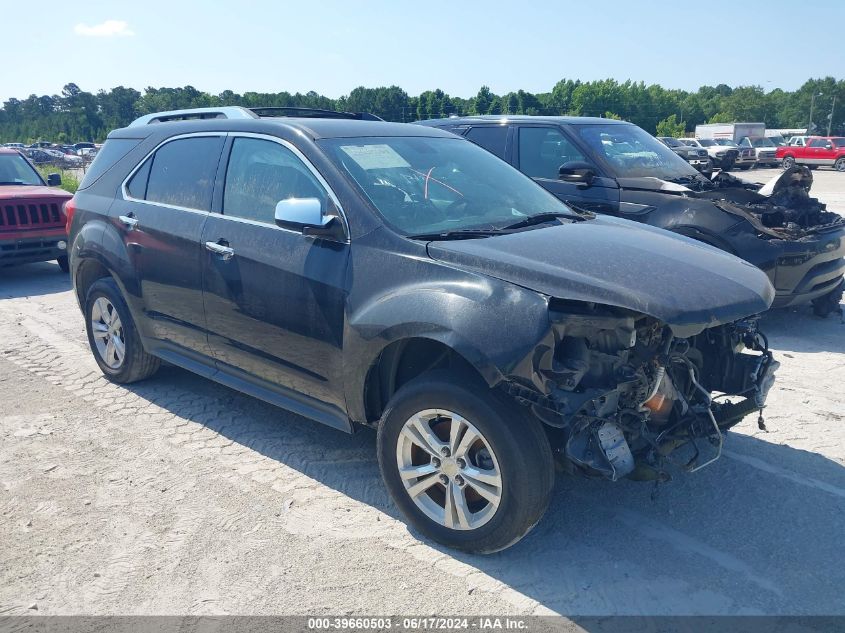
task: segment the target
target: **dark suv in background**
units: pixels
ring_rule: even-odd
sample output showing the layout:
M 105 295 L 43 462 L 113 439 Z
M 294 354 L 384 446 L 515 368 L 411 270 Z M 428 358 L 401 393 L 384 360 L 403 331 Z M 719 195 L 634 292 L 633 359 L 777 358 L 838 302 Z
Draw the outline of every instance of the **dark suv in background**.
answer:
M 425 120 L 419 124 L 446 129 L 471 140 L 524 172 L 560 199 L 579 208 L 633 220 L 685 235 L 732 253 L 756 265 L 766 273 L 776 289 L 774 308 L 811 303 L 816 314 L 822 317 L 840 309 L 845 269 L 845 220 L 809 194 L 813 176 L 806 168 L 789 170 L 768 186 L 743 181 L 723 172 L 711 179 L 703 176 L 656 139 L 632 123 L 589 117 L 490 116 Z
M 164 360 L 343 431 L 375 427 L 381 473 L 394 501 L 420 531 L 436 540 L 469 551 L 492 552 L 513 544 L 538 522 L 549 502 L 556 458 L 568 472 L 614 480 L 624 477 L 666 478 L 666 457 L 674 449 L 691 451 L 690 471 L 718 458 L 724 431 L 763 406 L 776 366 L 752 315 L 767 309 L 774 293 L 765 275 L 742 260 L 689 239 L 619 219 L 575 212 L 506 163 L 451 133 L 420 126 L 369 121 L 355 114 L 222 108 L 149 115 L 110 134 L 69 207 L 72 279 L 95 359 L 108 379 L 125 384 L 152 376 Z M 736 397 L 714 403 L 714 390 Z

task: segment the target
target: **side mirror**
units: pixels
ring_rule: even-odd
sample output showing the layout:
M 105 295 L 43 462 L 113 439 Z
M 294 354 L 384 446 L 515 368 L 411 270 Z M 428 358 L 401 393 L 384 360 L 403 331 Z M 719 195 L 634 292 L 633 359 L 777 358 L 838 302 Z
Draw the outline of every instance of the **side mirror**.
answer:
M 300 230 L 303 234 L 343 240 L 344 236 L 343 226 L 337 216 L 328 216 L 323 214 L 322 205 L 318 198 L 289 198 L 278 202 L 275 208 L 275 221 L 278 226 L 289 229 Z
M 596 175 L 595 170 L 592 165 L 583 161 L 570 161 L 560 166 L 559 171 L 559 179 L 567 182 L 571 182 L 590 187 Z
M 47 182 L 48 186 L 52 187 L 56 187 L 61 186 L 62 182 L 61 174 L 55 173 L 50 173 L 47 178 Z

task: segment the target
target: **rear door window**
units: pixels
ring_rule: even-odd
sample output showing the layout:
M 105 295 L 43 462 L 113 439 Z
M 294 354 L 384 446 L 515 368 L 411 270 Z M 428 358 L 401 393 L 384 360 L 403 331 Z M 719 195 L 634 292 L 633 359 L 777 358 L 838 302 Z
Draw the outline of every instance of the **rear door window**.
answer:
M 211 207 L 213 187 L 216 171 L 224 139 L 221 135 L 178 139 L 167 143 L 158 149 L 153 157 L 146 189 L 145 199 L 150 202 L 155 202 L 190 209 L 208 211 Z
M 497 125 L 495 126 L 480 126 L 472 127 L 466 135 L 466 138 L 497 156 L 504 159 L 508 127 L 504 125 Z
M 519 167 L 522 172 L 531 177 L 549 179 L 558 179 L 560 166 L 565 163 L 573 161 L 586 161 L 585 157 L 559 129 L 550 127 L 520 127 L 519 132 Z

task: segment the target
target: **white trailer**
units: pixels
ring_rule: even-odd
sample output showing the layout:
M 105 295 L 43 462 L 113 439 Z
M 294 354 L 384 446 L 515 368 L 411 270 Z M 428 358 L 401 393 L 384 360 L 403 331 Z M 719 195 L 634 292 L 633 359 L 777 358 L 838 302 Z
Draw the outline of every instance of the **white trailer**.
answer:
M 696 138 L 703 139 L 730 139 L 739 144 L 743 138 L 765 137 L 765 123 L 729 123 L 727 124 L 701 124 L 696 126 L 695 133 Z

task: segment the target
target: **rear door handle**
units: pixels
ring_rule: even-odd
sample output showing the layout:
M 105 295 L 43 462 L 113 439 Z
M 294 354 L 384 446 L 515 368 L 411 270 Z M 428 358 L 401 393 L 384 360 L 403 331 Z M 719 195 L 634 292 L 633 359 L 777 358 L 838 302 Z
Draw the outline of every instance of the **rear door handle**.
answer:
M 118 218 L 121 223 L 129 230 L 133 230 L 137 227 L 138 221 L 134 216 L 135 215 L 130 213 L 129 215 L 122 215 Z
M 224 244 L 217 242 L 208 241 L 205 244 L 206 249 L 220 256 L 226 262 L 234 256 L 234 249 Z

